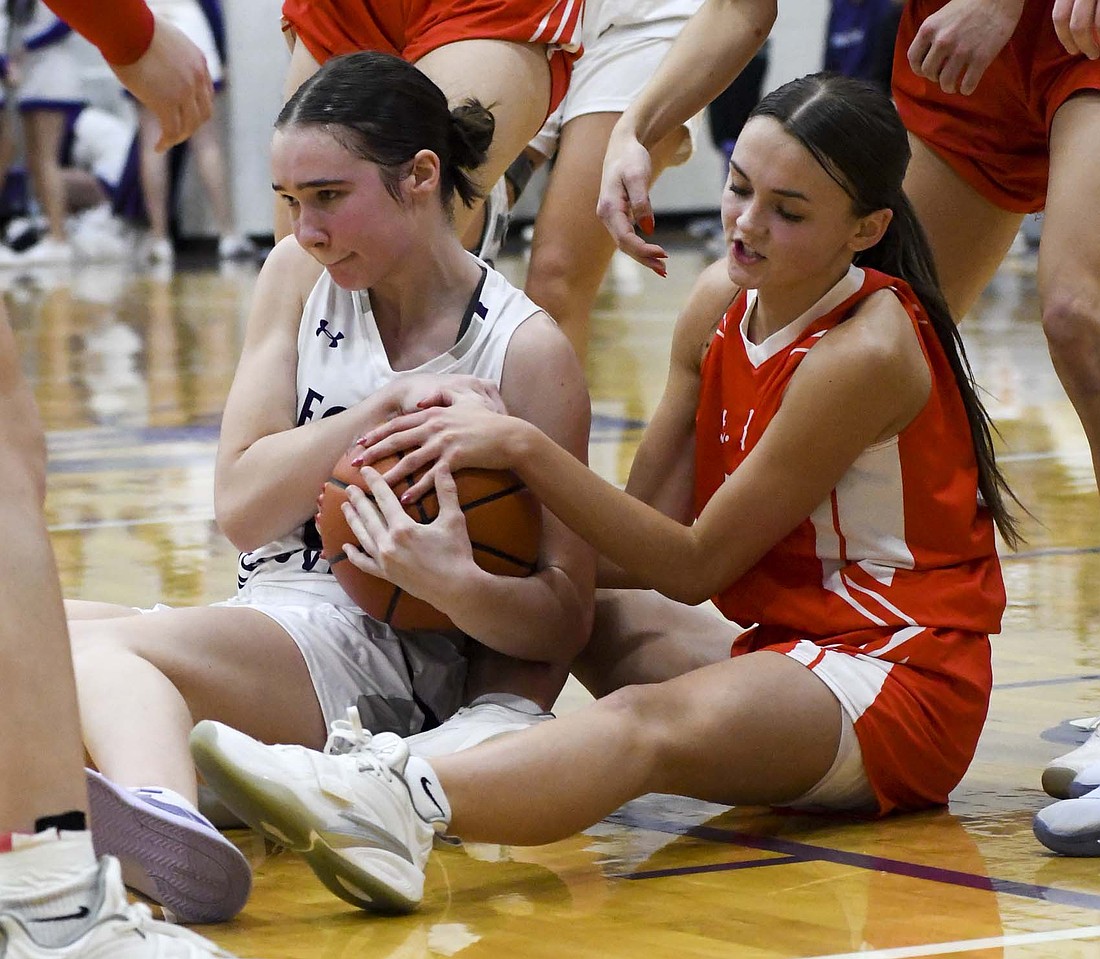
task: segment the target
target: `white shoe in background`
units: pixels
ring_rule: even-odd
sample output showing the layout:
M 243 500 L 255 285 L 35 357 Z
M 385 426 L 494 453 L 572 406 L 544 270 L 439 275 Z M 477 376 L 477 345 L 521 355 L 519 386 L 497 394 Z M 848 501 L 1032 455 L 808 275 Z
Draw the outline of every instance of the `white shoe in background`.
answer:
M 1077 776 L 1087 768 L 1100 763 L 1100 729 L 1094 721 L 1088 739 L 1075 749 L 1049 762 L 1042 773 L 1042 787 L 1052 797 L 1064 799 L 1071 797 L 1070 785 Z
M 231 234 L 220 237 L 218 245 L 218 255 L 221 260 L 235 260 L 251 258 L 257 256 L 257 249 L 254 243 L 246 236 L 235 234 Z
M 47 235 L 34 245 L 16 254 L 18 266 L 64 266 L 72 263 L 74 259 L 74 248 L 68 241 L 59 241 Z
M 171 240 L 166 237 L 156 238 L 148 235 L 139 243 L 138 256 L 139 263 L 145 266 L 166 266 L 170 268 L 174 263 L 175 253 Z

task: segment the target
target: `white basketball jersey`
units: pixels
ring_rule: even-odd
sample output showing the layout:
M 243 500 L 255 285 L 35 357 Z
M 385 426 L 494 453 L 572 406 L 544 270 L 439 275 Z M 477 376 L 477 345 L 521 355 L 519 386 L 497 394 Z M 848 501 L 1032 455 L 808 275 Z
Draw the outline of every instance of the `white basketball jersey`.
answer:
M 346 410 L 398 377 L 425 373 L 473 375 L 500 384 L 508 345 L 516 328 L 541 309 L 498 272 L 478 262 L 486 272 L 470 303 L 459 339 L 451 349 L 412 370 L 397 372 L 391 368 L 365 291 L 347 291 L 334 284 L 326 270 L 306 300 L 298 336 L 297 395 L 298 426 Z M 241 590 L 268 583 L 303 589 L 321 600 L 343 606 L 354 605 L 332 576 L 328 562 L 321 557 L 319 536 L 312 520 L 288 536 L 240 556 L 237 581 Z M 356 437 L 348 436 L 349 447 Z

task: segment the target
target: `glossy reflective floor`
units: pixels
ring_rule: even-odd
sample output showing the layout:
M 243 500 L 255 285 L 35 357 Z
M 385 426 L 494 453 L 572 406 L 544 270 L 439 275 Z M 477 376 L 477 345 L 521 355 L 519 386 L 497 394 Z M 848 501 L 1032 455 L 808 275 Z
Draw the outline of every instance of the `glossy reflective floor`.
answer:
M 1048 800 L 1039 787 L 1041 766 L 1085 737 L 1067 721 L 1100 712 L 1100 512 L 1084 435 L 1053 374 L 1038 322 L 1032 263 L 1023 256 L 1007 264 L 964 327 L 972 361 L 1003 436 L 1003 464 L 1018 493 L 1035 517 L 1026 523 L 1028 546 L 1004 563 L 1010 603 L 1003 634 L 995 641 L 996 684 L 990 719 L 973 766 L 944 811 L 865 823 L 717 807 L 665 796 L 646 796 L 579 837 L 535 850 L 476 845 L 439 852 L 431 861 L 424 907 L 412 917 L 366 917 L 329 895 L 295 856 L 272 851 L 248 833 L 236 837 L 256 865 L 256 891 L 240 920 L 207 933 L 242 956 L 276 959 L 456 956 L 743 957 L 1100 956 L 1100 860 L 1054 858 L 1033 840 L 1029 819 Z M 165 278 L 104 266 L 4 281 L 8 305 L 50 435 L 49 517 L 66 595 L 141 605 L 199 603 L 224 598 L 234 589 L 235 554 L 212 520 L 213 460 L 221 405 L 234 370 L 254 269 L 187 268 Z M 697 249 L 679 240 L 665 281 L 617 262 L 596 310 L 589 373 L 595 412 L 591 461 L 609 480 L 624 482 L 636 442 L 663 386 L 671 325 L 679 303 L 704 260 Z M 512 255 L 502 268 L 521 282 L 523 259 Z M 569 687 L 559 708 L 580 706 L 584 695 Z

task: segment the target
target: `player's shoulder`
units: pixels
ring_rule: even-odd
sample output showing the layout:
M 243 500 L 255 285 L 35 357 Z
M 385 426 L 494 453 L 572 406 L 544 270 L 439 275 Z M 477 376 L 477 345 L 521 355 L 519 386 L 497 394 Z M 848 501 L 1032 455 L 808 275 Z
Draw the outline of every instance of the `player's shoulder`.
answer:
M 829 331 L 807 355 L 799 370 L 799 378 L 816 377 L 821 384 L 843 380 L 853 382 L 868 395 L 891 396 L 900 403 L 907 395 L 926 398 L 930 383 L 928 364 L 912 319 L 903 303 L 891 289 L 885 288 L 867 295 L 845 320 Z
M 288 236 L 279 241 L 266 257 L 260 274 L 263 282 L 270 287 L 276 288 L 285 294 L 296 294 L 303 300 L 313 288 L 324 271 L 324 267 L 300 246 L 293 236 Z
M 545 376 L 555 376 L 567 369 L 572 372 L 579 371 L 579 363 L 572 345 L 557 323 L 544 310 L 536 309 L 516 329 L 510 339 L 506 359 L 506 368 L 511 375 L 518 369 L 525 370 L 527 376 L 541 379 Z
M 846 320 L 838 325 L 822 340 L 822 358 L 832 352 L 842 352 L 858 355 L 862 362 L 890 365 L 905 361 L 921 353 L 913 322 L 904 304 L 890 287 L 885 287 L 870 294 L 858 303 Z

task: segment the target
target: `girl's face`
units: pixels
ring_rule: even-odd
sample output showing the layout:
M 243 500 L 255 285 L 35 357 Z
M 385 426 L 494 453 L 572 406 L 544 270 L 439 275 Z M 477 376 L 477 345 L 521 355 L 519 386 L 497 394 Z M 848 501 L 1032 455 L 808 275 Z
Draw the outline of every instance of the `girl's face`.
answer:
M 867 243 L 868 221 L 886 211 L 863 218 L 854 216 L 851 199 L 801 143 L 785 131 L 778 122 L 765 116 L 749 120 L 736 142 L 721 203 L 724 236 L 729 248 L 727 263 L 730 278 L 739 286 L 793 299 L 808 308 L 842 276 L 857 251 L 872 245 L 880 233 Z
M 327 269 L 335 283 L 345 289 L 368 289 L 384 279 L 401 261 L 410 239 L 410 221 L 403 206 L 386 190 L 377 165 L 350 152 L 320 127 L 290 127 L 275 131 L 272 148 L 273 189 L 289 209 L 293 232 L 298 243 Z

